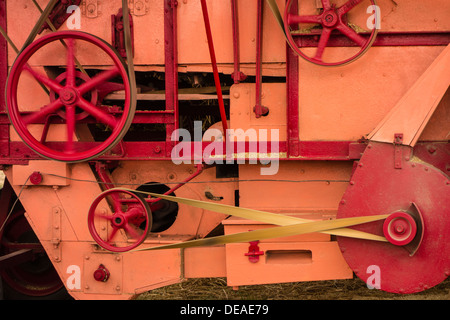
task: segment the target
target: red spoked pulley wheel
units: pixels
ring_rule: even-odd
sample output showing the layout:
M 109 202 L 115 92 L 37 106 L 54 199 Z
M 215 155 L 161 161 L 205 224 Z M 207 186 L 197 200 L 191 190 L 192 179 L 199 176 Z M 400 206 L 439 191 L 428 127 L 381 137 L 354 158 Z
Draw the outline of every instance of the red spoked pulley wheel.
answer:
M 30 148 L 43 157 L 64 162 L 79 162 L 88 160 L 104 154 L 120 142 L 130 127 L 135 111 L 132 96 L 132 85 L 129 80 L 127 69 L 122 59 L 109 44 L 93 35 L 76 31 L 63 31 L 49 34 L 40 38 L 24 49 L 17 58 L 10 72 L 7 83 L 6 97 L 8 114 L 11 122 L 20 137 Z M 20 95 L 27 93 L 22 82 L 26 83 L 26 77 L 35 79 L 48 93 L 48 104 L 36 106 L 23 105 Z M 125 93 L 123 105 L 117 106 L 104 105 L 98 99 L 98 90 L 112 84 L 122 87 Z M 65 46 L 65 54 L 62 60 L 63 66 L 59 75 L 52 77 L 35 67 L 43 56 L 52 55 L 55 51 L 55 59 L 61 59 L 60 49 Z M 102 57 L 103 70 L 89 76 L 85 70 L 78 70 L 83 67 L 77 57 L 77 49 Z M 101 136 L 96 135 L 91 126 L 101 129 Z
M 333 4 L 331 0 L 321 0 L 322 7 L 319 12 L 315 12 L 310 14 L 300 14 L 304 1 L 294 0 L 289 0 L 286 5 L 284 16 L 284 26 L 287 40 L 293 51 L 306 60 L 315 64 L 325 66 L 338 66 L 350 63 L 362 56 L 373 44 L 377 36 L 379 21 L 375 20 L 380 18 L 377 11 L 374 16 L 375 18 L 374 26 L 371 30 L 367 32 L 367 37 L 355 31 L 350 25 L 351 21 L 348 21 L 348 14 L 357 7 L 361 7 L 365 1 L 368 6 L 376 6 L 375 0 L 366 1 L 362 0 L 350 0 L 339 6 Z M 329 61 L 324 55 L 332 34 L 335 30 L 352 41 L 352 45 L 357 47 L 355 52 L 350 53 L 348 57 L 342 58 L 336 58 L 336 61 Z M 305 35 L 314 35 L 320 37 L 314 54 L 308 54 L 302 49 L 302 45 L 296 40 L 297 36 L 306 34 L 301 30 L 306 26 L 315 26 Z M 298 3 L 298 11 L 294 10 Z M 321 26 L 321 28 L 314 28 L 317 26 Z
M 152 219 L 151 210 L 145 199 L 137 193 L 128 190 L 116 189 L 112 189 L 104 192 L 97 197 L 93 202 L 90 208 L 88 216 L 88 227 L 91 235 L 96 242 L 105 249 L 114 252 L 126 252 L 134 249 L 144 242 L 148 234 L 152 228 Z

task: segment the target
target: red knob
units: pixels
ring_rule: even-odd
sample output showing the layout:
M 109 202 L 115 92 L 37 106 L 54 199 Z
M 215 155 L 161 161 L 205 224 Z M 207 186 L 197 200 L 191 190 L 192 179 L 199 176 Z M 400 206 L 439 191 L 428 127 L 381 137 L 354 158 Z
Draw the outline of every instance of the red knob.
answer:
M 94 279 L 97 281 L 101 282 L 105 282 L 109 279 L 110 273 L 103 265 L 100 265 L 98 269 L 94 272 Z

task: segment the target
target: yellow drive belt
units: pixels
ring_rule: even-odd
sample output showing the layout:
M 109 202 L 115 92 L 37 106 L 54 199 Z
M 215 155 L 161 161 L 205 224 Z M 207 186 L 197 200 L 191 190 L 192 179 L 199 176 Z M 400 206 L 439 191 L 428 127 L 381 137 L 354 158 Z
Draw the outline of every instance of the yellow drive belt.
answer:
M 184 248 L 204 246 L 211 246 L 230 243 L 245 242 L 290 236 L 318 232 L 342 236 L 384 242 L 388 242 L 384 237 L 346 228 L 350 226 L 387 219 L 388 215 L 377 215 L 333 220 L 315 221 L 250 209 L 242 208 L 226 205 L 188 199 L 129 189 L 117 188 L 115 190 L 124 190 L 154 197 L 211 211 L 250 220 L 254 220 L 279 226 L 266 229 L 196 240 L 135 250 L 137 251 Z

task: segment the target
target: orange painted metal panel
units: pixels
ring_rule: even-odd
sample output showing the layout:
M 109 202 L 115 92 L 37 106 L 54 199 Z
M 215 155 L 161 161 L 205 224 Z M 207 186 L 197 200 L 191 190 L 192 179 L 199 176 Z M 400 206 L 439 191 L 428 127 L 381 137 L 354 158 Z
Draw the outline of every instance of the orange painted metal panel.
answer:
M 349 178 L 352 170 L 352 163 L 344 162 L 293 162 L 288 161 L 284 162 L 280 162 L 279 172 L 274 176 L 264 177 L 264 181 L 257 181 L 262 178 L 259 175 L 260 166 L 240 166 L 240 179 L 243 180 L 239 183 L 240 201 L 240 206 L 247 208 L 258 209 L 272 212 L 289 214 L 304 213 L 320 213 L 335 214 L 340 200 L 347 187 Z M 252 179 L 256 181 L 247 181 Z
M 255 84 L 247 83 L 241 84 L 232 86 L 230 96 L 231 101 L 230 118 L 230 129 L 236 130 L 241 129 L 245 132 L 249 129 L 255 129 L 258 137 L 259 135 L 259 130 L 266 130 L 269 141 L 285 141 L 287 136 L 286 103 L 286 83 L 280 83 L 262 84 L 262 105 L 269 108 L 269 114 L 261 118 L 256 118 L 253 108 L 255 107 L 256 96 L 255 94 L 256 88 Z M 278 130 L 278 137 L 271 137 L 271 130 Z M 243 138 L 239 138 L 235 141 L 243 141 Z M 252 138 L 251 141 L 257 141 Z M 247 139 L 251 136 L 248 134 Z
M 203 278 L 222 277 L 226 277 L 226 257 L 225 246 L 221 246 L 217 247 L 193 248 L 188 248 L 184 250 L 184 278 L 188 279 L 191 278 Z
M 420 78 L 402 98 L 395 107 L 377 127 L 371 134 L 369 138 L 374 141 L 391 143 L 395 134 L 399 133 L 403 133 L 403 144 L 413 146 L 415 145 L 428 122 L 441 101 L 443 97 L 448 90 L 450 83 L 450 46 L 447 47 Z M 445 129 L 447 135 L 450 133 L 448 124 Z
M 69 167 L 66 163 L 49 161 L 30 161 L 27 166 L 16 166 L 12 167 L 12 178 L 11 182 L 13 185 L 22 186 L 24 185 L 31 186 L 34 184 L 30 180 L 31 175 L 35 172 L 45 172 L 53 174 L 51 175 L 46 175 L 45 180 L 42 176 L 42 182 L 38 183 L 42 186 L 66 186 L 70 184 L 70 179 L 71 175 Z
M 372 47 L 366 55 L 348 66 L 333 68 L 327 68 L 319 67 L 304 61 L 299 62 L 299 120 L 300 140 L 357 140 L 368 135 L 375 128 L 421 76 L 443 50 L 443 47 Z M 330 51 L 346 51 L 342 48 L 330 48 Z
M 249 253 L 250 243 L 226 244 L 226 259 L 227 281 L 229 286 L 251 285 L 290 282 L 335 279 L 347 279 L 352 278 L 353 274 L 343 258 L 336 241 L 331 241 L 330 235 L 317 233 L 259 241 L 257 245 L 262 254 L 258 256 L 258 260 L 252 262 L 245 253 Z M 234 218 L 224 221 L 225 234 L 230 234 L 274 227 L 273 226 L 255 221 Z M 328 215 L 299 215 L 300 218 L 315 220 L 329 219 Z
M 351 279 L 353 274 L 343 258 L 336 242 L 296 242 L 292 243 L 263 243 L 259 244 L 259 249 L 266 252 L 272 252 L 272 258 L 267 254 L 261 257 L 259 262 L 252 263 L 245 254 L 248 250 L 249 244 L 232 244 L 226 245 L 227 255 L 227 282 L 229 286 L 254 285 L 275 283 L 340 279 Z M 283 259 L 283 255 L 292 255 L 286 259 Z M 275 259 L 274 255 L 279 255 Z

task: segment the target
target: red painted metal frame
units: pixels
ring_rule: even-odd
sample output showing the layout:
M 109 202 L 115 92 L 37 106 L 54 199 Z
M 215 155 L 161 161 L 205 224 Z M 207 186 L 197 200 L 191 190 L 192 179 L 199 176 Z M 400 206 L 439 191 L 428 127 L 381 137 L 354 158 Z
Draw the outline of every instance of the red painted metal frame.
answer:
M 372 46 L 447 46 L 450 42 L 450 32 L 385 32 L 379 31 L 377 37 Z M 319 34 L 312 33 L 308 34 L 296 35 L 294 38 L 299 47 L 307 48 L 308 47 L 317 47 Z M 351 47 L 356 46 L 353 42 L 343 35 L 337 33 L 333 33 L 327 45 L 329 47 Z M 366 37 L 370 35 L 362 33 L 361 36 Z
M 286 94 L 287 100 L 287 138 L 288 150 L 287 148 L 288 157 L 296 157 L 300 156 L 299 122 L 299 68 L 299 58 L 287 44 L 286 46 L 286 59 L 287 63 L 286 70 L 286 86 L 287 90 Z M 298 7 L 297 2 L 294 2 L 291 7 L 292 12 L 298 12 Z M 288 0 L 286 0 L 287 4 Z
M 7 40 L 0 36 L 0 92 L 3 93 L 5 92 L 5 88 L 8 75 L 8 45 Z M 0 125 L 0 156 L 5 157 L 9 156 L 9 142 L 10 138 L 9 133 L 9 121 L 5 123 L 3 121 Z M 7 32 L 7 26 L 6 19 L 7 15 L 6 8 L 6 0 L 0 0 L 0 26 Z M 0 98 L 0 117 L 7 117 L 6 112 L 6 101 L 4 98 Z
M 177 26 L 177 6 L 178 4 L 176 0 L 164 0 L 164 26 L 165 48 L 165 66 L 166 106 L 166 113 L 172 114 L 172 120 L 166 124 L 166 145 L 164 149 L 166 150 L 165 156 L 170 157 L 170 149 L 175 145 L 171 140 L 172 133 L 179 128 L 179 112 L 178 89 L 178 47 L 177 43 L 178 39 Z

